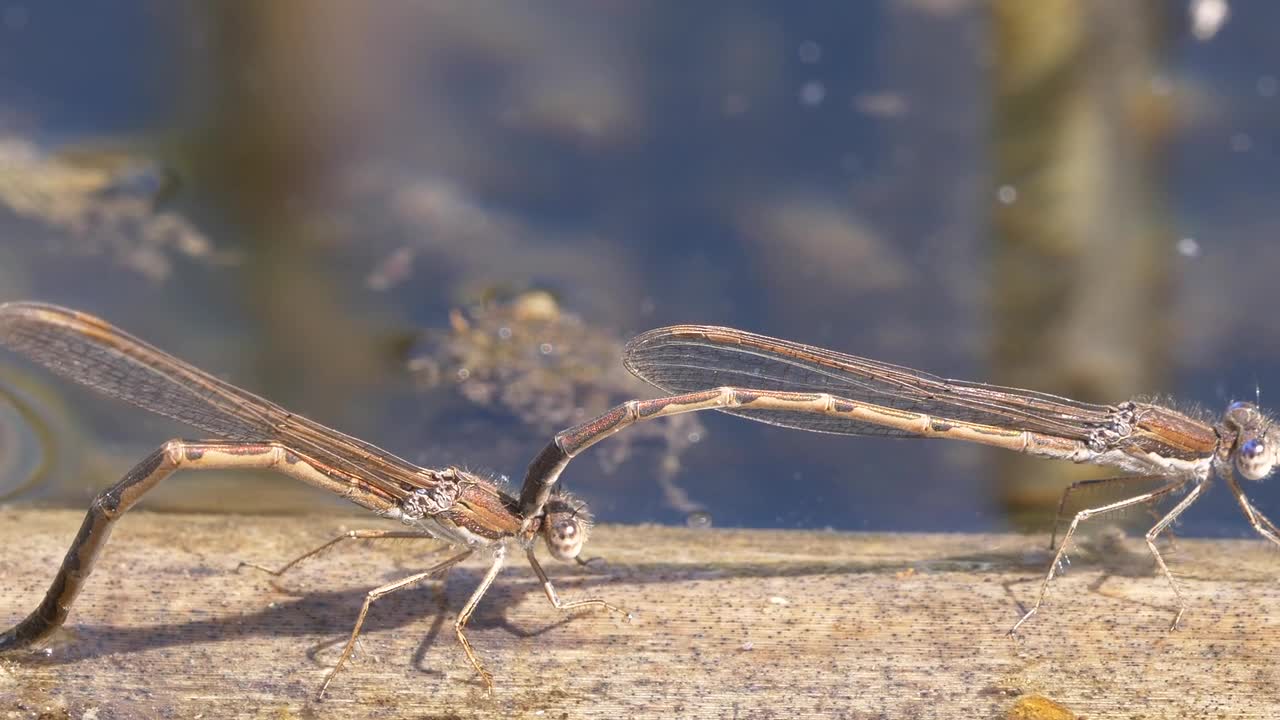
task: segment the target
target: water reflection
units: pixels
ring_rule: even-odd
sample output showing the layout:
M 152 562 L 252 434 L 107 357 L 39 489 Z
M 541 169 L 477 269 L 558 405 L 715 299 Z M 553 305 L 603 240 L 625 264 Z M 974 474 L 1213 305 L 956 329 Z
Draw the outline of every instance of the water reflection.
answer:
M 86 309 L 288 407 L 432 465 L 455 462 L 514 477 L 561 423 L 631 392 L 611 347 L 643 329 L 686 321 L 724 324 L 915 367 L 947 377 L 1001 382 L 1110 402 L 1167 391 L 1212 409 L 1280 384 L 1280 314 L 1274 313 L 1276 167 L 1267 150 L 1277 114 L 1272 5 L 1240 6 L 1203 41 L 1182 13 L 1066 4 L 1053 16 L 1013 4 L 936 1 L 885 3 L 624 3 L 584 10 L 582 3 L 318 4 L 301 14 L 291 5 L 118 4 L 110 8 L 25 7 L 0 49 L 21 75 L 0 79 L 0 119 L 13 169 L 0 183 L 57 177 L 63 200 L 37 193 L 0 206 L 0 300 L 34 297 Z M 989 457 L 957 445 L 842 440 L 759 428 L 711 414 L 697 431 L 658 425 L 599 448 L 567 478 L 607 520 L 681 522 L 679 489 L 725 524 L 901 529 L 986 529 L 1007 520 Z M 107 437 L 106 472 L 71 477 L 63 499 L 72 504 L 177 430 L 79 401 L 75 411 Z M 554 292 L 558 315 L 580 317 L 577 327 L 544 325 L 517 356 L 501 354 L 502 303 L 534 287 Z M 1190 530 L 1245 534 L 1228 502 L 1186 520 Z M 231 497 L 266 501 L 275 482 L 238 493 L 202 478 L 213 508 Z M 75 152 L 114 135 L 144 138 L 140 152 Z M 95 80 L 63 73 L 68 53 L 101 71 Z M 603 338 L 578 357 L 556 333 Z M 1038 462 L 1013 473 L 1041 487 L 1051 471 Z M 424 380 L 425 357 L 438 363 L 436 380 Z M 182 168 L 176 188 L 157 168 Z M 208 262 L 227 251 L 239 265 Z
M 30 404 L 23 400 L 17 390 L 0 381 L 0 502 L 18 495 L 38 481 L 41 471 L 49 460 L 48 455 L 49 447 L 42 441 L 41 430 L 47 430 Z

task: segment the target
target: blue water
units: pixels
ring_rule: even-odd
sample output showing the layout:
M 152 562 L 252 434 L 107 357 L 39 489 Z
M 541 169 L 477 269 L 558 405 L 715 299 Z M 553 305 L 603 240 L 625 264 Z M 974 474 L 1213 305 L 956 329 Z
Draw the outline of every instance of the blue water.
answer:
M 616 338 L 679 321 L 729 324 L 959 377 L 988 380 L 991 194 L 1003 181 L 990 168 L 992 35 L 978 3 L 618 3 L 588 12 L 577 2 L 496 5 L 331 7 L 285 21 L 270 11 L 122 2 L 105 5 L 26 3 L 0 9 L 0 134 L 54 160 L 89 150 L 137 155 L 171 168 L 180 182 L 156 199 L 155 212 L 180 216 L 209 248 L 195 253 L 141 215 L 73 224 L 0 206 L 0 300 L 34 296 L 95 312 L 212 371 L 424 463 L 460 462 L 517 478 L 547 435 L 441 394 L 415 394 L 400 352 L 418 328 L 447 328 L 449 310 L 532 288 L 550 289 L 564 308 Z M 1280 7 L 1240 3 L 1214 38 L 1198 41 L 1173 5 L 1151 77 L 1152 93 L 1174 96 L 1154 182 L 1167 238 L 1172 301 L 1144 310 L 1169 328 L 1168 378 L 1132 387 L 1132 394 L 1166 393 L 1215 411 L 1260 389 L 1264 404 L 1280 394 L 1280 335 L 1272 286 L 1280 261 L 1275 245 L 1280 52 L 1271 37 Z M 676 480 L 723 525 L 869 529 L 977 529 L 1001 527 L 1006 518 L 991 493 L 989 455 L 945 444 L 813 436 L 710 415 L 701 441 L 683 452 Z M 606 520 L 680 522 L 653 482 L 661 449 L 640 448 L 611 475 L 584 457 L 565 478 Z M 68 389 L 66 406 L 50 406 L 49 425 L 80 428 L 122 462 L 181 430 Z M 1183 532 L 1235 536 L 1249 533 L 1223 487 L 1185 516 Z M 78 504 L 112 478 L 49 473 L 14 498 Z M 64 388 L 8 357 L 24 388 Z M 1258 505 L 1280 513 L 1275 482 L 1249 486 Z

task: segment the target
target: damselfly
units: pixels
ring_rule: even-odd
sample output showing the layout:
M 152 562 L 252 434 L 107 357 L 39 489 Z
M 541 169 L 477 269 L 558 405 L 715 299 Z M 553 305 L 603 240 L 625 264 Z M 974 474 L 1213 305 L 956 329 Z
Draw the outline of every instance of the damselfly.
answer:
M 0 653 L 41 641 L 62 624 L 104 547 L 115 522 L 148 491 L 178 469 L 203 470 L 254 469 L 275 471 L 339 495 L 383 517 L 400 520 L 407 530 L 351 530 L 274 571 L 277 575 L 326 548 L 347 539 L 435 538 L 459 547 L 459 551 L 431 568 L 369 591 L 342 654 L 320 687 L 321 696 L 351 653 L 371 605 L 377 599 L 441 573 L 479 551 L 491 553 L 491 565 L 454 621 L 455 634 L 470 663 L 490 690 L 493 682 L 468 641 L 463 628 L 502 567 L 510 544 L 522 547 L 549 601 L 561 611 L 592 606 L 623 612 L 600 598 L 563 602 L 534 555 L 535 540 L 541 535 L 554 558 L 575 561 L 588 537 L 591 519 L 585 506 L 567 495 L 548 492 L 523 516 L 516 501 L 490 480 L 459 468 L 421 468 L 367 443 L 314 422 L 208 374 L 92 316 L 48 304 L 21 302 L 0 305 L 0 345 L 22 354 L 51 371 L 103 393 L 211 433 L 217 440 L 169 440 L 139 463 L 124 478 L 97 496 L 42 602 L 28 617 L 0 635 Z
M 1261 536 L 1280 546 L 1280 529 L 1251 505 L 1236 479 L 1261 480 L 1271 475 L 1280 457 L 1280 428 L 1252 402 L 1233 402 L 1217 422 L 1207 422 L 1156 404 L 1132 401 L 1100 406 L 1033 391 L 941 378 L 925 372 L 725 327 L 683 325 L 652 330 L 633 339 L 625 348 L 625 366 L 633 373 L 674 396 L 631 401 L 585 423 L 560 432 L 531 465 L 521 502 L 531 510 L 550 497 L 551 488 L 571 458 L 595 443 L 639 421 L 691 411 L 716 409 L 759 422 L 811 431 L 860 436 L 957 439 L 1041 457 L 1119 468 L 1126 476 L 1074 483 L 1063 495 L 1060 516 L 1071 493 L 1090 486 L 1146 483 L 1155 489 L 1075 513 L 1040 587 L 1035 603 L 1010 629 L 1011 635 L 1039 609 L 1080 523 L 1089 518 L 1163 500 L 1184 489 L 1187 493 L 1145 534 L 1146 544 L 1174 592 L 1178 608 L 1172 626 L 1176 627 L 1187 606 L 1155 543 L 1156 537 L 1201 496 L 1214 476 L 1226 481 L 1248 521 Z

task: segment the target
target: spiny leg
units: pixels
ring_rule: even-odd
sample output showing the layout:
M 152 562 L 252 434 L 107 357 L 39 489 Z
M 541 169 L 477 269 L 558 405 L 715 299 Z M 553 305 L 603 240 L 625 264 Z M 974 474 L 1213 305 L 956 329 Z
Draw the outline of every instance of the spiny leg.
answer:
M 341 542 L 348 540 L 414 539 L 437 539 L 429 533 L 414 531 L 396 531 L 376 529 L 352 530 L 339 535 L 291 560 L 276 570 L 262 565 L 241 560 L 237 568 L 248 567 L 267 573 L 275 577 L 280 577 L 287 572 L 305 560 L 318 555 Z
M 536 559 L 533 548 L 526 549 L 528 561 L 540 580 L 546 596 L 553 606 L 559 610 L 566 611 L 584 607 L 602 607 L 606 609 L 623 615 L 626 622 L 632 620 L 632 614 L 599 598 L 591 598 L 566 602 L 562 601 L 544 570 Z
M 1178 604 L 1178 610 L 1170 627 L 1170 631 L 1176 629 L 1186 609 L 1182 595 L 1173 576 L 1155 545 L 1155 539 L 1163 531 L 1198 498 L 1206 486 L 1206 482 L 1196 482 L 1186 496 L 1147 532 L 1145 536 L 1146 542 L 1158 565 L 1168 581 Z
M 1166 528 L 1162 534 L 1168 539 L 1169 550 L 1176 551 L 1177 547 L 1176 538 L 1176 534 L 1171 526 Z M 1147 509 L 1149 515 L 1154 519 L 1158 521 L 1162 518 L 1159 512 L 1154 506 L 1148 506 Z
M 422 572 L 414 574 L 368 591 L 365 599 L 349 638 L 336 664 L 326 676 L 316 696 L 322 698 L 333 679 L 353 652 L 362 627 L 372 603 L 376 600 L 387 595 L 410 586 L 448 569 L 470 556 L 473 552 L 468 549 Z
M 414 539 L 436 539 L 430 533 L 414 531 L 397 531 L 374 529 L 367 530 L 353 530 L 345 532 L 308 551 L 289 561 L 277 569 L 272 569 L 260 564 L 243 561 L 239 563 L 238 568 L 245 567 L 256 569 L 277 577 L 281 576 L 305 560 L 320 554 L 341 542 L 348 540 Z
M 1007 633 L 1011 636 L 1015 635 L 1017 630 L 1038 611 L 1045 599 L 1048 587 L 1064 558 L 1071 539 L 1082 521 L 1097 515 L 1101 515 L 1139 504 L 1151 502 L 1172 492 L 1186 484 L 1187 480 L 1179 478 L 1169 484 L 1155 490 L 1104 506 L 1082 510 L 1075 515 L 1055 555 L 1041 586 L 1035 603 L 1015 624 Z
M 46 638 L 64 622 L 74 601 L 84 586 L 98 557 L 105 547 L 115 523 L 151 489 L 179 469 L 223 470 L 230 469 L 271 469 L 307 482 L 331 489 L 333 481 L 323 477 L 310 465 L 304 455 L 273 442 L 262 443 L 170 440 L 140 462 L 119 481 L 95 497 L 42 602 L 23 620 L 0 635 L 0 652 L 22 648 Z
M 1249 522 L 1258 533 L 1275 544 L 1280 545 L 1280 529 L 1270 520 L 1253 506 L 1234 477 L 1228 475 L 1226 480 L 1238 503 Z
M 1091 489 L 1106 485 L 1121 485 L 1140 481 L 1151 483 L 1154 476 L 1146 475 L 1130 475 L 1124 476 L 1081 480 L 1072 483 L 1064 489 L 1059 502 L 1049 546 L 1049 550 L 1053 550 L 1057 547 L 1056 540 L 1057 534 L 1066 515 L 1065 509 L 1069 498 L 1073 493 L 1087 488 Z M 1155 519 L 1160 519 L 1160 515 L 1156 514 Z
M 454 623 L 454 628 L 456 636 L 472 666 L 480 676 L 486 688 L 486 695 L 491 695 L 493 687 L 492 676 L 483 666 L 464 632 L 464 628 L 474 612 L 479 602 L 492 584 L 504 565 L 506 554 L 506 545 L 498 545 L 494 552 L 494 559 L 490 567 L 459 613 Z

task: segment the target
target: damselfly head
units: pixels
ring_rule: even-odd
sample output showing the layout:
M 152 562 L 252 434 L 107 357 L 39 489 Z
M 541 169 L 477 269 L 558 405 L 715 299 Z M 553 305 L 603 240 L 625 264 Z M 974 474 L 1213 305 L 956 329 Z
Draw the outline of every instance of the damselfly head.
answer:
M 1277 449 L 1280 448 L 1280 437 L 1275 433 L 1269 432 L 1265 434 L 1241 438 L 1235 453 L 1237 470 L 1242 477 L 1249 480 L 1260 480 L 1269 476 L 1274 470 L 1278 460 L 1276 454 Z
M 1235 402 L 1228 408 L 1224 421 L 1228 429 L 1236 434 L 1234 454 L 1236 468 L 1241 477 L 1250 480 L 1262 480 L 1272 473 L 1280 459 L 1277 454 L 1280 449 L 1280 428 L 1274 428 L 1269 418 L 1253 403 Z
M 580 554 L 587 540 L 593 520 L 584 504 L 575 500 L 570 496 L 562 494 L 547 502 L 542 527 L 542 535 L 551 555 L 560 561 L 572 561 Z

